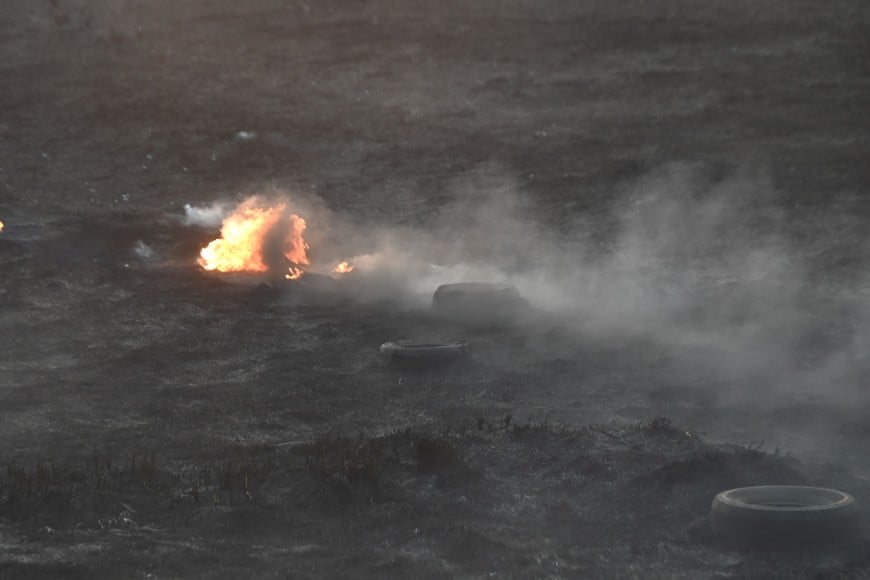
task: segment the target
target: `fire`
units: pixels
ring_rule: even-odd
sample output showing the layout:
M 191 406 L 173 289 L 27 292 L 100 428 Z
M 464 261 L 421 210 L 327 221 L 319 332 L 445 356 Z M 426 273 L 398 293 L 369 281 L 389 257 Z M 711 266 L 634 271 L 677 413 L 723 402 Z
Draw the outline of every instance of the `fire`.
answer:
M 343 275 L 341 274 L 346 274 L 351 272 L 354 270 L 354 266 L 347 261 L 343 261 L 336 266 L 333 270 L 333 273 Z
M 291 263 L 286 279 L 295 279 L 304 275 L 303 267 L 309 265 L 308 246 L 303 237 L 306 226 L 305 220 L 297 214 L 288 212 L 286 203 L 265 206 L 262 199 L 254 197 L 247 200 L 238 206 L 234 212 L 223 220 L 220 237 L 201 250 L 198 263 L 204 270 L 224 272 L 265 272 L 270 269 L 265 253 L 272 244 L 280 245 L 280 253 Z
M 291 265 L 288 269 L 289 273 L 285 274 L 285 279 L 290 280 L 294 280 L 300 278 L 304 274 L 304 270 L 300 268 Z
M 0 232 L 3 232 L 5 228 L 5 226 L 1 219 L 0 221 Z

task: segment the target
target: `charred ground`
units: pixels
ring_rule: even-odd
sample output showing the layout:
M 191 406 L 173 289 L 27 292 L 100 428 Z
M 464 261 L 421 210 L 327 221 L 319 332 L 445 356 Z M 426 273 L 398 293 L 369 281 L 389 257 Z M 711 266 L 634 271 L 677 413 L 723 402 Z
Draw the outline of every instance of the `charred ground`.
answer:
M 181 226 L 182 206 L 277 187 L 311 196 L 354 223 L 416 225 L 444 205 L 451 182 L 485 164 L 500 166 L 535 203 L 535 220 L 567 233 L 578 219 L 594 222 L 605 246 L 618 201 L 632 183 L 674 161 L 691 164 L 713 181 L 744 166 L 768 176 L 791 240 L 815 279 L 854 281 L 867 262 L 868 107 L 868 9 L 863 2 L 526 2 L 482 3 L 222 1 L 144 2 L 118 0 L 34 2 L 8 0 L 0 9 L 0 217 L 8 226 L 0 238 L 0 414 L 0 536 L 2 577 L 445 577 L 865 577 L 870 569 L 865 547 L 791 560 L 724 550 L 709 542 L 703 519 L 715 491 L 742 484 L 804 482 L 842 488 L 870 503 L 865 469 L 867 400 L 733 394 L 703 370 L 675 376 L 670 352 L 646 338 L 584 336 L 545 316 L 531 329 L 463 328 L 393 302 L 329 298 L 302 285 L 259 284 L 206 275 L 194 266 L 195 254 L 215 232 Z M 386 340 L 419 336 L 463 337 L 475 348 L 472 365 L 443 374 L 401 373 L 376 365 L 375 347 Z M 841 317 L 831 317 L 831 335 L 807 341 L 835 340 Z M 154 250 L 155 259 L 135 253 L 140 240 Z

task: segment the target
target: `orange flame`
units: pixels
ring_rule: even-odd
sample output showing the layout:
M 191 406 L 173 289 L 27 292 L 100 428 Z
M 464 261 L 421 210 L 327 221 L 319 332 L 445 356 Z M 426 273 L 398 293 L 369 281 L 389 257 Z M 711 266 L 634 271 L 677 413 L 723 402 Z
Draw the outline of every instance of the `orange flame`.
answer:
M 300 278 L 304 274 L 304 270 L 300 268 L 291 265 L 288 269 L 289 273 L 285 274 L 285 279 L 290 280 L 294 280 Z
M 3 232 L 5 228 L 4 222 L 0 221 L 0 232 Z
M 333 273 L 343 275 L 351 272 L 354 270 L 354 266 L 346 261 L 340 263 L 333 269 Z
M 264 258 L 264 251 L 267 240 L 273 235 L 282 234 L 281 251 L 290 263 L 289 274 L 284 275 L 288 279 L 298 279 L 303 273 L 302 267 L 309 265 L 309 260 L 307 254 L 308 246 L 302 237 L 307 224 L 304 219 L 296 214 L 288 213 L 286 203 L 280 203 L 270 206 L 264 206 L 259 198 L 250 198 L 239 205 L 233 213 L 224 219 L 221 230 L 221 237 L 213 241 L 203 248 L 197 261 L 202 268 L 209 271 L 230 272 L 267 272 L 269 267 Z

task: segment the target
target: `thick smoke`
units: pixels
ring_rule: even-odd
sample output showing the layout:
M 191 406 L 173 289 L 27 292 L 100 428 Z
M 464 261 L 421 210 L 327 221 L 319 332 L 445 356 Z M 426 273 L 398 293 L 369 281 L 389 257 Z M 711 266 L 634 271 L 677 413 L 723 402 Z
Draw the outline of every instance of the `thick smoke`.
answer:
M 189 204 L 185 204 L 183 209 L 185 213 L 184 222 L 187 225 L 194 225 L 204 227 L 219 227 L 222 221 L 229 214 L 230 206 L 221 202 L 217 202 L 208 206 L 202 207 L 193 206 Z
M 499 169 L 487 168 L 455 182 L 451 189 L 452 199 L 419 228 L 364 228 L 349 235 L 371 249 L 350 259 L 358 268 L 361 287 L 372 296 L 392 296 L 412 303 L 427 304 L 438 284 L 462 281 L 513 282 L 538 310 L 559 315 L 558 319 L 586 337 L 608 339 L 627 337 L 652 341 L 669 352 L 680 370 L 741 386 L 743 395 L 759 389 L 812 393 L 835 391 L 840 402 L 863 396 L 861 377 L 867 373 L 868 310 L 860 281 L 843 282 L 827 265 L 812 258 L 837 248 L 822 248 L 807 242 L 798 243 L 772 182 L 762 174 L 745 169 L 722 178 L 695 167 L 674 165 L 634 184 L 614 202 L 612 212 L 593 221 L 588 216 L 557 230 L 535 219 L 544 214 Z
M 615 193 L 611 210 L 554 227 L 545 210 L 536 206 L 501 168 L 487 167 L 456 180 L 449 188 L 449 199 L 418 227 L 359 224 L 315 201 L 273 191 L 268 197 L 285 201 L 309 221 L 305 236 L 311 247 L 311 272 L 327 274 L 338 261 L 350 260 L 357 269 L 346 281 L 357 300 L 388 300 L 408 306 L 427 307 L 438 284 L 467 281 L 508 282 L 516 285 L 549 325 L 553 320 L 581 338 L 606 341 L 633 339 L 651 341 L 674 361 L 675 372 L 694 377 L 710 377 L 710 384 L 729 384 L 728 396 L 781 390 L 816 395 L 834 391 L 840 403 L 864 397 L 862 378 L 868 371 L 866 330 L 870 315 L 866 297 L 867 277 L 844 280 L 816 258 L 838 249 L 794 241 L 795 231 L 771 180 L 755 171 L 737 171 L 722 178 L 700 168 L 675 164 Z M 189 221 L 222 214 L 222 205 L 206 210 L 187 209 Z

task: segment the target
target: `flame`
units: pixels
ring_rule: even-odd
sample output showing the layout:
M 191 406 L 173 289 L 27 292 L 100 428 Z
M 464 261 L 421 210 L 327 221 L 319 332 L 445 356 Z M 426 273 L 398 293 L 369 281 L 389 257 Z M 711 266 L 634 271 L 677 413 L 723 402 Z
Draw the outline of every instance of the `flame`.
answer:
M 300 268 L 293 266 L 288 267 L 289 273 L 285 274 L 285 279 L 290 280 L 294 280 L 300 278 L 304 274 L 304 270 Z
M 308 252 L 309 247 L 302 236 L 306 227 L 306 221 L 297 214 L 289 213 L 285 202 L 265 207 L 261 199 L 253 197 L 240 204 L 233 213 L 223 220 L 220 238 L 214 240 L 201 250 L 197 263 L 206 271 L 233 272 L 267 272 L 270 266 L 265 262 L 264 253 L 267 240 L 272 240 L 271 236 L 282 234 L 281 251 L 291 265 L 285 277 L 289 279 L 299 278 L 303 273 L 303 267 L 309 265 Z
M 0 232 L 3 232 L 5 228 L 5 224 L 0 219 Z
M 354 270 L 354 266 L 346 261 L 340 263 L 333 269 L 333 273 L 343 275 L 351 272 Z

